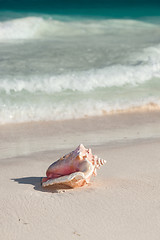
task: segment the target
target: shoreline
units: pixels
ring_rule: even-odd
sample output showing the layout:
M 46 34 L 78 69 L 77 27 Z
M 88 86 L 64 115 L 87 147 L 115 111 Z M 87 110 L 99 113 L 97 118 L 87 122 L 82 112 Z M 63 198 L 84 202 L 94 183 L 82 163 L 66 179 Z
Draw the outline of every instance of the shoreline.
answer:
M 85 114 L 84 116 L 75 117 L 74 115 L 74 118 L 65 118 L 63 119 L 59 118 L 55 118 L 55 120 L 51 119 L 45 120 L 44 119 L 40 120 L 30 120 L 30 119 L 22 121 L 12 122 L 12 120 L 10 121 L 5 122 L 1 121 L 0 124 L 0 126 L 13 125 L 23 124 L 42 123 L 48 123 L 53 122 L 57 123 L 66 121 L 70 121 L 88 119 L 98 118 L 112 116 L 120 115 L 125 114 L 123 115 L 132 114 L 136 114 L 141 113 L 139 114 L 152 113 L 160 112 L 160 107 L 159 103 L 155 103 L 151 101 L 151 102 L 137 106 L 133 106 L 122 108 L 118 108 L 107 111 L 108 110 L 103 109 L 102 108 L 98 115 L 97 111 L 95 116 L 91 114 L 89 115 Z

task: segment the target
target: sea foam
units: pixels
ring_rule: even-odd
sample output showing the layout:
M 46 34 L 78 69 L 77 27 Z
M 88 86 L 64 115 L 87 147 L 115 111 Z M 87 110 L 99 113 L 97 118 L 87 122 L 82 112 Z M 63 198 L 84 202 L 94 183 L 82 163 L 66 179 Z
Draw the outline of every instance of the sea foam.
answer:
M 76 102 L 71 105 L 66 103 L 54 104 L 54 103 L 49 105 L 41 104 L 20 105 L 16 105 L 5 107 L 7 106 L 1 107 L 0 112 L 0 124 L 13 123 L 18 123 L 36 121 L 56 121 L 61 120 L 76 119 L 89 117 L 94 116 L 102 116 L 108 114 L 112 114 L 124 112 L 144 111 L 149 110 L 160 110 L 160 99 L 152 98 L 147 99 L 141 99 L 141 101 L 130 102 L 128 101 L 120 102 L 122 101 L 108 102 L 91 100 L 85 101 L 82 99 L 79 103 Z

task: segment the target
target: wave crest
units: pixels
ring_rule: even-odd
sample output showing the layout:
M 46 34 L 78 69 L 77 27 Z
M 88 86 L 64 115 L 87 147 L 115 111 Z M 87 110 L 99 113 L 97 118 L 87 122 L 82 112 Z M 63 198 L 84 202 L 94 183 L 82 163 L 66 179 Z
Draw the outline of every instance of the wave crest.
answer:
M 80 72 L 74 72 L 66 74 L 54 76 L 32 77 L 25 79 L 26 77 L 22 78 L 10 79 L 0 79 L 0 90 L 5 92 L 9 94 L 12 91 L 16 92 L 20 92 L 23 90 L 33 93 L 38 91 L 50 94 L 57 92 L 61 92 L 66 90 L 87 92 L 94 90 L 98 88 L 121 87 L 125 85 L 136 86 L 134 85 L 142 84 L 154 78 L 160 78 L 160 64 L 152 63 L 146 65 L 128 66 L 117 65 L 106 67 L 102 69 L 95 70 L 93 69 L 88 71 Z
M 132 31 L 138 31 L 141 33 L 142 29 L 152 29 L 159 30 L 159 26 L 157 25 L 146 23 L 140 21 L 134 20 L 118 20 L 114 19 L 110 20 L 79 20 L 65 21 L 55 20 L 51 18 L 49 19 L 45 19 L 41 17 L 28 17 L 24 18 L 15 19 L 7 21 L 0 22 L 0 41 L 7 40 L 25 39 L 44 38 L 54 36 L 75 36 L 95 34 L 106 34 L 111 33 L 117 29 L 121 30 Z

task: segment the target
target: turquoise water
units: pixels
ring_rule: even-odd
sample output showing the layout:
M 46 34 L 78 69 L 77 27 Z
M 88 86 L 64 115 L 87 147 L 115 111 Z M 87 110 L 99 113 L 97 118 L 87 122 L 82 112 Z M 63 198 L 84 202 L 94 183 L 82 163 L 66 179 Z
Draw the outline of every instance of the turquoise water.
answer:
M 151 4 L 143 1 L 137 2 L 132 0 L 129 5 L 125 0 L 114 4 L 110 2 L 102 1 L 98 3 L 89 1 L 84 2 L 77 1 L 76 3 L 71 1 L 67 7 L 64 1 L 61 7 L 59 2 L 49 5 L 49 2 L 40 1 L 36 8 L 35 1 L 31 4 L 15 1 L 13 7 L 12 2 L 6 1 L 1 1 L 0 22 L 0 123 L 48 120 L 54 120 L 78 118 L 89 116 L 103 115 L 104 113 L 121 110 L 127 110 L 134 107 L 140 107 L 149 104 L 160 106 L 160 29 L 159 4 L 154 1 Z
M 92 16 L 116 18 L 121 18 L 125 17 L 129 18 L 147 16 L 159 16 L 159 12 L 160 2 L 157 0 L 114 0 L 116 1 L 108 0 L 68 0 L 13 0 L 0 0 L 0 10 L 7 10 L 15 13 L 15 12 L 27 14 L 31 12 L 38 13 L 43 13 L 48 14 L 46 13 L 57 15 L 55 14 L 64 15 L 71 15 Z

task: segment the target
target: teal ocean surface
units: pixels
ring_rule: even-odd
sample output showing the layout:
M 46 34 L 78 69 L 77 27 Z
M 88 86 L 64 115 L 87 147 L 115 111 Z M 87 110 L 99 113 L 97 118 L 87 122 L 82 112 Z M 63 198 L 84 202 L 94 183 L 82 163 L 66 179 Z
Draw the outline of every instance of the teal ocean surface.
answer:
M 66 1 L 62 2 L 40 1 L 4 1 L 0 0 L 0 124 L 32 121 L 73 119 L 89 116 L 95 116 L 118 111 L 144 107 L 146 108 L 160 108 L 160 4 L 154 0 L 151 4 L 146 1 L 131 1 L 129 5 L 126 0 L 114 4 L 108 1 L 90 2 L 92 1 L 70 1 L 67 6 Z

